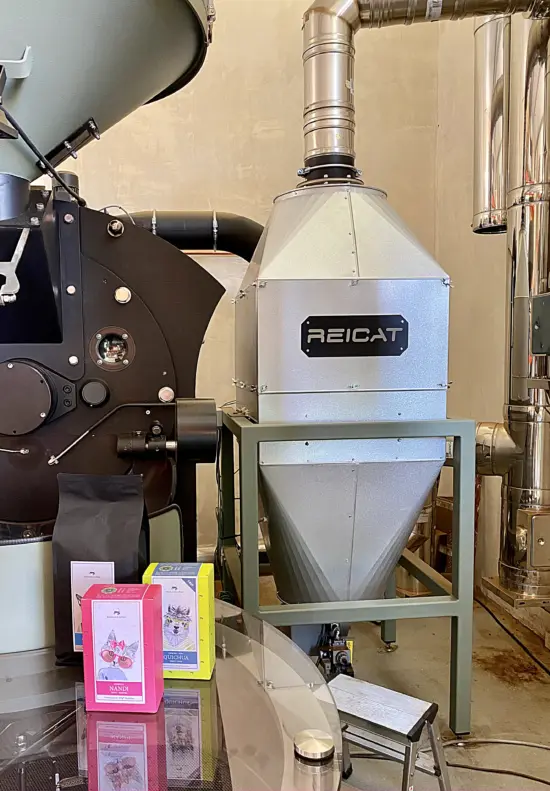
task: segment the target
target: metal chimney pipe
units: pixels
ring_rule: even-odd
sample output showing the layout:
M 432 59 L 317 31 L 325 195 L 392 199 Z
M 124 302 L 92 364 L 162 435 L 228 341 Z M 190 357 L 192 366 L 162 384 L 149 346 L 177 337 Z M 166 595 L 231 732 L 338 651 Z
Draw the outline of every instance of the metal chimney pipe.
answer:
M 522 454 L 504 478 L 502 493 L 502 529 L 499 577 L 503 587 L 525 594 L 548 597 L 550 593 L 550 341 L 550 291 L 549 287 L 550 187 L 549 137 L 550 87 L 550 20 L 529 20 L 517 15 L 512 21 L 510 108 L 510 157 L 508 207 L 508 314 L 509 352 L 507 371 L 507 404 L 505 408 L 505 426 Z
M 502 233 L 506 231 L 506 219 L 509 93 L 510 63 L 510 16 L 498 16 L 497 17 L 476 19 L 474 39 L 475 52 L 474 73 L 474 199 L 472 228 L 475 233 Z
M 304 168 L 298 172 L 308 181 L 355 180 L 361 173 L 355 168 L 354 39 L 354 35 L 361 27 L 378 28 L 391 25 L 443 20 L 458 20 L 474 16 L 507 15 L 526 11 L 535 16 L 546 11 L 546 0 L 315 0 L 304 15 L 303 28 L 304 97 Z

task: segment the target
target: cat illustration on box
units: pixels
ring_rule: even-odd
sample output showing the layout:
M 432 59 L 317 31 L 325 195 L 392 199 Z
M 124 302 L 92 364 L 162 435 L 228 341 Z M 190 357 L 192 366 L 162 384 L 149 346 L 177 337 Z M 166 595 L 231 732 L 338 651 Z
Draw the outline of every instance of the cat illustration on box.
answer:
M 101 649 L 100 654 L 102 661 L 108 665 L 98 671 L 97 681 L 121 681 L 128 680 L 124 671 L 130 669 L 134 663 L 135 657 L 139 647 L 139 642 L 137 641 L 129 645 L 123 640 L 117 641 L 115 633 L 113 629 Z
M 179 606 L 168 605 L 167 611 L 164 616 L 163 628 L 164 640 L 170 647 L 175 648 L 181 645 L 188 636 L 191 622 L 190 609 Z

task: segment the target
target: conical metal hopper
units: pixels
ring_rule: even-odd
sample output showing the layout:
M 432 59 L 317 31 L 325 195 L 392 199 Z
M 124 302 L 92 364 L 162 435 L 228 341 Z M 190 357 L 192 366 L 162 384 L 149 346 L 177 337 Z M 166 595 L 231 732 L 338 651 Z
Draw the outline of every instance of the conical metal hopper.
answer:
M 446 417 L 449 279 L 389 207 L 383 193 L 352 185 L 312 187 L 295 191 L 279 198 L 237 299 L 237 400 L 239 406 L 260 422 L 399 421 L 442 419 Z M 315 602 L 380 598 L 445 460 L 444 441 L 436 438 L 410 439 L 405 432 L 402 439 L 265 443 L 260 446 L 261 495 L 267 518 L 263 525 L 270 562 L 281 599 L 288 602 Z
M 175 90 L 185 84 L 200 69 L 206 53 L 208 29 L 207 0 L 49 0 L 43 3 L 32 0 L 0 0 L 0 64 L 6 64 L 7 82 L 4 93 L 5 105 L 42 153 L 49 156 L 65 143 L 78 147 L 80 134 L 86 136 L 86 124 L 92 118 L 100 135 L 146 102 Z M 32 180 L 40 174 L 35 157 L 21 140 L 0 139 L 0 172 Z

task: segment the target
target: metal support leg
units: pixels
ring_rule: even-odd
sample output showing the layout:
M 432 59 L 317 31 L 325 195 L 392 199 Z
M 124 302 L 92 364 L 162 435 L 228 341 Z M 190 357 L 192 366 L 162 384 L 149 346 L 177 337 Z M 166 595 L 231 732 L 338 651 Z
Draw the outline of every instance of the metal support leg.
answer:
M 259 615 L 259 578 L 258 530 L 259 516 L 258 512 L 259 498 L 258 476 L 259 446 L 252 436 L 253 427 L 247 428 L 241 431 L 239 462 L 240 460 L 240 491 L 242 582 L 242 591 L 241 598 L 242 608 L 253 615 Z
M 475 474 L 475 439 L 473 426 L 468 426 L 463 436 L 455 438 L 454 453 L 454 471 L 453 494 L 455 506 L 453 512 L 452 584 L 453 594 L 459 601 L 459 611 L 457 616 L 451 618 L 451 665 L 450 706 L 450 727 L 458 735 L 470 733 L 473 628 L 474 552 Z
M 414 791 L 414 778 L 418 748 L 418 742 L 411 742 L 405 747 L 404 768 L 402 786 L 402 791 Z
M 427 725 L 430 742 L 434 759 L 434 763 L 438 779 L 440 791 L 451 791 L 450 780 L 448 770 L 438 726 L 435 722 L 433 724 L 428 722 Z
M 398 623 L 394 620 L 383 620 L 381 626 L 381 640 L 389 647 L 396 647 L 397 639 L 396 628 Z M 394 599 L 397 597 L 396 580 L 395 571 L 391 576 L 387 584 L 385 595 L 385 599 Z
M 342 776 L 345 781 L 351 776 L 353 769 L 350 754 L 349 743 L 343 738 L 342 763 Z
M 230 544 L 234 543 L 235 539 L 235 503 L 234 498 L 235 494 L 234 475 L 234 438 L 232 432 L 224 425 L 221 430 L 220 460 L 221 472 L 221 480 L 220 484 L 221 492 L 221 521 L 219 535 L 221 542 L 225 545 L 226 542 Z

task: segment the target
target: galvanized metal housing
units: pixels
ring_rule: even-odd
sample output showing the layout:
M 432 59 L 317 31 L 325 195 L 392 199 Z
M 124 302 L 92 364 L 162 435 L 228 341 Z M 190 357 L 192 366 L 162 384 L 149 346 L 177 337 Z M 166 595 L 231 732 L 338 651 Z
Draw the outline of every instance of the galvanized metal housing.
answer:
M 236 358 L 237 406 L 260 422 L 426 420 L 446 418 L 449 299 L 449 279 L 388 206 L 384 192 L 353 185 L 342 184 L 303 188 L 279 197 L 236 302 Z M 260 479 L 268 518 L 266 539 L 279 594 L 284 601 L 323 601 L 380 597 L 445 459 L 444 442 L 438 438 L 297 443 L 263 443 L 260 448 Z M 307 325 L 317 326 L 320 317 L 335 325 L 323 338 L 327 346 L 314 354 Z M 362 349 L 353 348 L 350 317 L 357 327 L 370 325 L 357 336 Z M 400 341 L 401 326 L 408 329 L 407 341 Z

